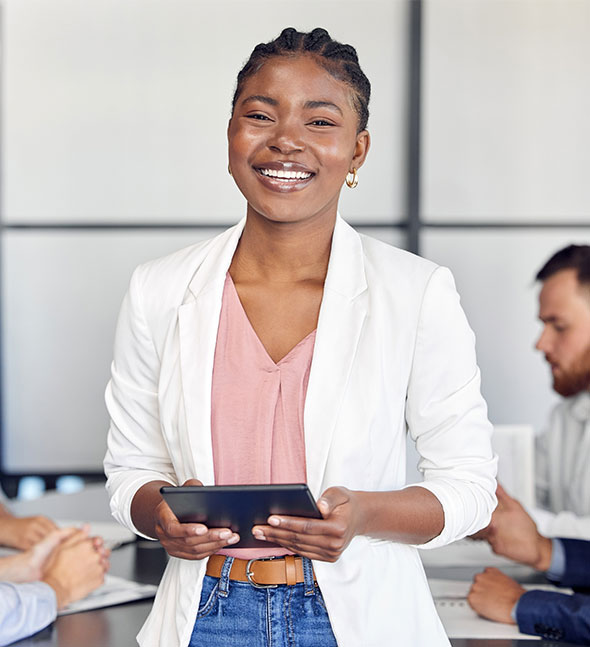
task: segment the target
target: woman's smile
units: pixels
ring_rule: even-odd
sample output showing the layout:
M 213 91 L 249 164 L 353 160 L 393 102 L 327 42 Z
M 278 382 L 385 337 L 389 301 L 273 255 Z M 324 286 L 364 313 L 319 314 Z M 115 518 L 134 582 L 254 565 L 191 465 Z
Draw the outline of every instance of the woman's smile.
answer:
M 283 193 L 294 191 L 299 191 L 307 187 L 316 175 L 313 171 L 304 165 L 292 162 L 284 162 L 276 161 L 262 164 L 253 168 L 262 184 L 271 191 L 275 191 Z

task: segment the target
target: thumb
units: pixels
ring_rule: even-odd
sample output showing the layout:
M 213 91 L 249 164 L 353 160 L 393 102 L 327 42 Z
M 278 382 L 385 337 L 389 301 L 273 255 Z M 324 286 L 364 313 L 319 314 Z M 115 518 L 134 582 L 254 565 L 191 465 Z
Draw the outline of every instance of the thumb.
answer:
M 337 507 L 349 501 L 350 497 L 347 489 L 342 487 L 331 487 L 326 490 L 317 501 L 318 508 L 325 519 L 332 514 Z
M 199 480 L 195 478 L 192 478 L 187 480 L 181 485 L 184 486 L 203 486 L 203 483 Z

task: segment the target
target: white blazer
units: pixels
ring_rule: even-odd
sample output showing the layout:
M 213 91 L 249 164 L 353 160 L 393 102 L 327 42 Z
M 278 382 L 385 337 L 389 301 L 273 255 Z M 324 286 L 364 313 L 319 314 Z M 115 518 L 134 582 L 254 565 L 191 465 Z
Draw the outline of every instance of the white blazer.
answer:
M 425 480 L 422 486 L 434 493 L 444 507 L 445 523 L 442 533 L 422 548 L 440 546 L 485 527 L 495 506 L 496 461 L 490 445 L 491 430 L 481 392 L 473 336 L 460 305 L 449 270 L 360 234 L 337 218 L 320 313 L 305 408 L 304 421 L 308 485 L 316 498 L 328 487 L 338 485 L 365 491 L 386 491 L 404 488 L 406 432 L 416 441 Z M 134 274 L 118 320 L 112 375 L 105 395 L 111 419 L 105 466 L 113 516 L 136 532 L 129 513 L 133 496 L 143 484 L 156 479 L 178 484 L 192 477 L 214 485 L 211 433 L 211 393 L 213 361 L 225 277 L 245 220 L 211 240 L 138 267 Z M 359 535 L 336 563 L 313 562 L 339 647 L 381 647 L 394 643 L 406 647 L 435 647 L 449 644 L 431 597 L 418 553 L 414 547 Z M 198 608 L 205 563 L 171 558 L 162 580 L 152 610 L 137 639 L 142 646 L 187 647 Z

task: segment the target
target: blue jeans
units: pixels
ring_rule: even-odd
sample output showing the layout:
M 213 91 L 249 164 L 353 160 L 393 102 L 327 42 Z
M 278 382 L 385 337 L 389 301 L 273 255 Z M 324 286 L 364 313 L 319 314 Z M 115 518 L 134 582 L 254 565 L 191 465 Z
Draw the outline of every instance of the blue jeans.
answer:
M 189 647 L 338 647 L 336 642 L 320 590 L 314 582 L 311 561 L 303 557 L 304 582 L 293 585 L 279 585 L 273 588 L 257 588 L 248 582 L 230 581 L 229 576 L 233 558 L 226 557 L 220 578 L 205 576 L 197 618 L 193 630 Z

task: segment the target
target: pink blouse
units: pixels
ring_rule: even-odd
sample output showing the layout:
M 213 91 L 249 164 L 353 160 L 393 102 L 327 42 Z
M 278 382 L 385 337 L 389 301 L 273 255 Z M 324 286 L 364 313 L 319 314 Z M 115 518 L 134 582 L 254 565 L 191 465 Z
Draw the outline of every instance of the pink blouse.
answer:
M 306 471 L 303 415 L 315 338 L 314 330 L 277 363 L 271 359 L 248 319 L 231 278 L 228 272 L 225 284 L 214 361 L 212 391 L 212 437 L 215 480 L 217 485 L 235 484 L 306 483 Z M 287 549 L 270 547 L 258 549 L 225 549 L 221 553 L 246 559 L 290 553 Z

